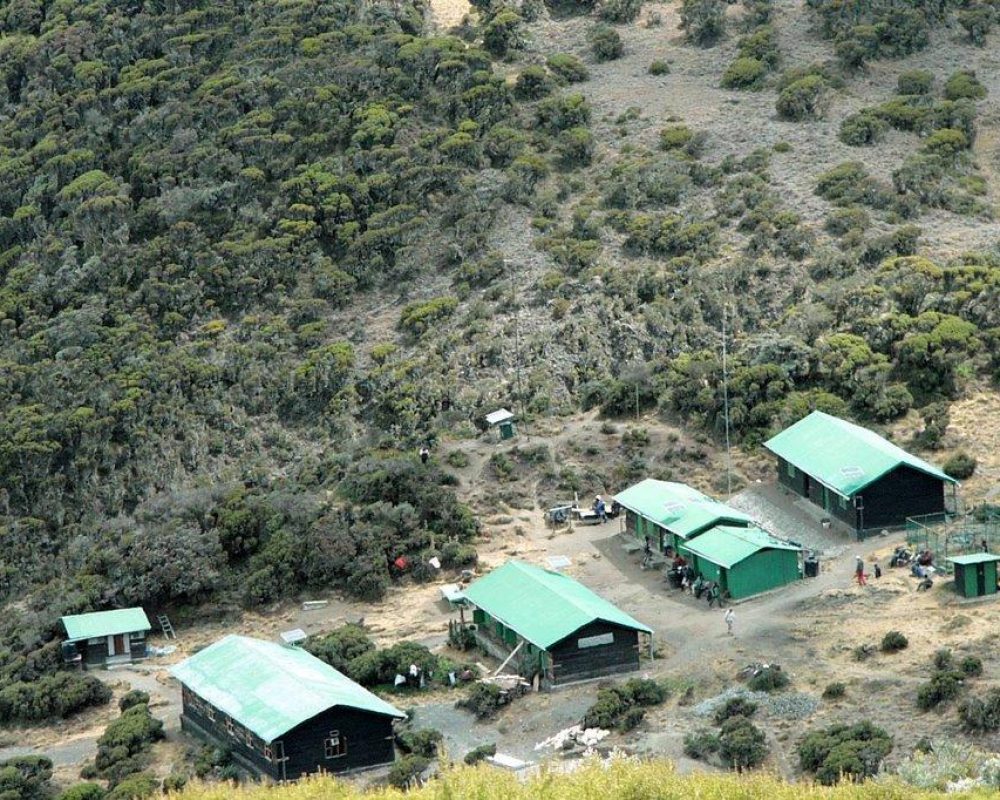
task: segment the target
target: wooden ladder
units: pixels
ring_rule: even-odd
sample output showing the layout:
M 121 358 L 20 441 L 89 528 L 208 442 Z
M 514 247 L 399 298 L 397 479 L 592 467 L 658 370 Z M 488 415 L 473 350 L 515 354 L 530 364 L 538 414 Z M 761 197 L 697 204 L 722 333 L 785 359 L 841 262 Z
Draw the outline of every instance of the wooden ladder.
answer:
M 178 638 L 177 637 L 173 627 L 167 615 L 163 614 L 159 614 L 157 617 L 158 624 L 159 624 L 166 640 Z

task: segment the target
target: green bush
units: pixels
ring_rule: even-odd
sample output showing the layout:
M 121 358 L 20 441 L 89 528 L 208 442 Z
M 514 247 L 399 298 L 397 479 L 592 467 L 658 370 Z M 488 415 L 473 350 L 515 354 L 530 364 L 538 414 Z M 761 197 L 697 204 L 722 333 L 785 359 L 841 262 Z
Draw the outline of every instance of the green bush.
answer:
M 553 135 L 570 128 L 586 126 L 590 119 L 591 109 L 582 94 L 572 93 L 549 98 L 539 103 L 535 111 L 537 125 Z
M 965 674 L 952 670 L 945 670 L 939 669 L 932 676 L 929 682 L 919 687 L 917 695 L 917 705 L 922 710 L 929 710 L 949 701 L 958 696 L 962 690 Z
M 889 127 L 888 123 L 872 111 L 866 110 L 848 116 L 841 123 L 839 134 L 840 141 L 852 146 L 858 146 L 874 144 L 882 139 Z
M 791 683 L 789 676 L 777 665 L 769 665 L 760 670 L 748 680 L 747 687 L 752 691 L 759 691 L 768 692 L 777 691 L 786 687 Z
M 669 64 L 665 61 L 661 60 L 655 60 L 650 63 L 648 70 L 649 74 L 656 76 L 664 75 L 670 72 Z
M 580 59 L 570 54 L 558 53 L 547 58 L 546 64 L 551 72 L 568 83 L 582 82 L 589 78 L 589 73 L 586 67 Z
M 49 783 L 53 773 L 53 763 L 49 758 L 42 756 L 19 756 L 0 761 L 0 797 L 4 800 L 46 800 L 51 796 Z
M 957 480 L 965 480 L 972 477 L 975 472 L 978 463 L 976 458 L 963 451 L 959 451 L 953 455 L 944 463 L 943 468 L 946 474 Z
M 615 60 L 623 55 L 624 47 L 618 32 L 609 26 L 602 24 L 594 24 L 587 33 L 587 40 L 596 59 L 600 62 Z
M 755 58 L 741 57 L 734 60 L 726 69 L 721 80 L 721 87 L 732 89 L 758 89 L 762 87 L 768 71 L 767 66 L 761 61 Z
M 910 70 L 900 73 L 897 79 L 897 93 L 901 95 L 929 95 L 933 89 L 934 77 L 931 72 L 924 70 Z
M 405 306 L 400 315 L 399 327 L 404 331 L 413 335 L 421 335 L 432 327 L 434 323 L 441 321 L 452 315 L 458 306 L 458 298 L 451 296 L 440 296 L 425 300 L 412 302 Z
M 978 100 L 987 96 L 987 90 L 977 79 L 974 71 L 968 70 L 961 70 L 952 74 L 947 80 L 944 87 L 945 98 L 953 101 L 963 99 Z
M 148 693 L 140 690 L 133 689 L 126 693 L 119 701 L 119 709 L 123 712 L 132 706 L 141 705 L 149 705 L 150 697 Z
M 674 150 L 682 148 L 689 144 L 694 138 L 694 133 L 691 129 L 684 125 L 673 125 L 661 130 L 660 135 L 660 147 L 664 150 Z
M 780 91 L 776 104 L 776 109 L 779 117 L 786 120 L 799 121 L 816 118 L 821 114 L 823 101 L 828 89 L 827 81 L 821 76 L 812 74 L 795 81 Z
M 645 709 L 637 706 L 633 706 L 626 711 L 619 719 L 616 727 L 621 732 L 626 732 L 634 729 L 642 722 L 645 716 Z
M 108 703 L 112 697 L 112 691 L 95 676 L 68 672 L 61 672 L 44 676 L 30 682 L 15 682 L 4 686 L 0 693 L 0 723 L 41 721 L 56 718 L 64 718 L 85 708 Z
M 140 800 L 151 796 L 160 789 L 160 781 L 154 776 L 147 773 L 139 773 L 129 776 L 120 782 L 105 795 L 105 800 Z
M 500 687 L 489 683 L 477 682 L 472 685 L 467 696 L 455 703 L 457 707 L 464 708 L 473 712 L 477 718 L 484 719 L 492 717 L 507 701 Z
M 637 725 L 643 717 L 634 713 L 637 710 L 662 703 L 668 695 L 666 688 L 657 682 L 649 679 L 631 679 L 623 684 L 600 689 L 595 702 L 585 713 L 581 723 L 584 728 L 595 728 L 627 730 L 629 725 Z
M 602 0 L 599 11 L 599 16 L 603 19 L 609 22 L 619 23 L 630 22 L 636 19 L 641 9 L 642 4 L 642 0 Z
M 844 697 L 846 693 L 846 685 L 842 682 L 832 682 L 826 686 L 822 694 L 823 699 L 832 700 Z
M 948 670 L 952 668 L 954 659 L 951 649 L 943 648 L 936 651 L 933 657 L 933 663 L 936 670 Z
M 685 754 L 694 759 L 704 760 L 719 751 L 721 744 L 719 736 L 708 730 L 703 729 L 685 735 L 683 745 Z
M 416 731 L 407 730 L 397 733 L 396 742 L 402 752 L 428 758 L 436 757 L 440 743 L 443 741 L 443 734 L 435 729 L 421 729 Z
M 502 57 L 508 54 L 510 50 L 520 48 L 522 44 L 520 29 L 523 18 L 516 12 L 508 8 L 503 8 L 497 13 L 487 17 L 484 23 L 482 34 L 484 48 L 495 56 Z
M 488 743 L 477 747 L 465 754 L 463 762 L 468 765 L 474 765 L 491 757 L 496 755 L 497 747 L 495 743 Z
M 746 718 L 752 717 L 758 708 L 757 704 L 743 697 L 738 696 L 733 698 L 728 699 L 725 703 L 716 710 L 713 716 L 716 724 L 720 725 L 728 719 L 732 717 L 740 716 Z
M 963 658 L 959 664 L 959 668 L 962 673 L 969 677 L 978 677 L 982 675 L 983 671 L 983 664 L 982 659 L 976 656 L 970 655 Z
M 958 711 L 960 720 L 968 731 L 976 733 L 988 733 L 1000 730 L 1000 689 L 993 688 L 982 698 L 976 697 L 966 698 L 959 706 Z
M 148 705 L 133 705 L 122 712 L 120 716 L 109 724 L 97 742 L 96 767 L 103 773 L 113 768 L 120 762 L 125 762 L 146 751 L 151 744 L 163 738 L 163 722 L 151 716 Z
M 430 764 L 430 759 L 414 755 L 406 755 L 399 759 L 390 767 L 387 779 L 390 786 L 400 789 L 406 789 L 426 771 Z
M 899 631 L 893 630 L 886 633 L 883 638 L 880 645 L 880 650 L 885 653 L 892 653 L 900 651 L 906 648 L 909 643 L 907 637 Z
M 536 100 L 549 94 L 552 89 L 552 82 L 546 70 L 539 66 L 533 65 L 525 68 L 516 78 L 514 88 L 515 96 L 527 100 Z
M 57 800 L 102 800 L 105 796 L 105 790 L 101 785 L 91 782 L 84 782 L 69 787 L 57 796 Z
M 719 737 L 720 746 L 719 754 L 724 763 L 740 771 L 758 766 L 765 760 L 769 751 L 765 734 L 745 717 L 737 716 L 728 719 L 722 724 Z
M 725 35 L 726 19 L 725 15 L 726 5 L 724 0 L 682 0 L 681 11 L 681 27 L 685 32 L 688 40 L 699 46 L 706 47 L 714 44 Z
M 304 648 L 310 653 L 340 671 L 345 671 L 349 662 L 366 653 L 373 652 L 376 648 L 374 643 L 368 636 L 364 628 L 356 624 L 348 623 L 328 633 L 311 635 L 304 643 Z
M 996 18 L 996 12 L 993 6 L 986 4 L 977 4 L 958 11 L 956 18 L 959 24 L 965 29 L 970 42 L 978 46 L 983 46 Z
M 595 145 L 594 136 L 587 127 L 578 126 L 560 132 L 556 142 L 556 148 L 563 166 L 570 169 L 589 165 L 593 157 Z
M 882 761 L 892 751 L 892 739 L 887 732 L 866 721 L 853 725 L 840 724 L 809 733 L 798 746 L 800 765 L 803 771 L 814 773 L 819 782 L 828 785 L 838 782 L 842 776 L 851 779 L 860 779 L 875 776 Z
M 863 232 L 870 226 L 871 222 L 869 215 L 863 208 L 856 206 L 833 209 L 826 218 L 824 226 L 829 233 L 835 236 L 842 236 L 851 231 Z

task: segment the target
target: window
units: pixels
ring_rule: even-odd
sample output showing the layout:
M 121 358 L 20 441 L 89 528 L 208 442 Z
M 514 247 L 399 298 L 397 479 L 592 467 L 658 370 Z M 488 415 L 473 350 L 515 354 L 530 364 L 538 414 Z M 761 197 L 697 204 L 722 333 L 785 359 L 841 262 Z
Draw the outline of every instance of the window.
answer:
M 235 736 L 235 730 L 233 721 L 231 718 L 227 717 L 225 721 L 225 726 L 227 733 L 231 736 Z
M 839 505 L 842 510 L 847 510 L 847 498 L 843 497 L 844 496 L 839 496 Z
M 208 703 L 203 704 L 203 711 L 204 715 L 207 719 L 214 722 L 216 718 L 215 707 Z
M 245 729 L 245 743 L 248 749 L 253 750 L 255 749 L 254 735 L 249 729 Z
M 342 757 L 346 755 L 346 738 L 341 736 L 338 731 L 332 731 L 324 742 L 325 758 L 329 759 Z
M 578 649 L 583 649 L 587 648 L 613 644 L 614 640 L 614 635 L 612 631 L 607 633 L 578 639 Z
M 786 462 L 786 470 L 788 477 L 792 478 L 796 477 L 796 469 L 794 465 L 790 462 Z
M 263 755 L 266 760 L 272 763 L 273 759 L 273 750 L 271 745 L 265 744 L 263 748 Z

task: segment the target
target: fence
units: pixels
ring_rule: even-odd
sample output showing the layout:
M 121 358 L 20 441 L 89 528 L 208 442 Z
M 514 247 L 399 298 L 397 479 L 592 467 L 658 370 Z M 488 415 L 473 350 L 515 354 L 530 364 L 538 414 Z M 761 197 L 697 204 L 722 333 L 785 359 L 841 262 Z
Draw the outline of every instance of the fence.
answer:
M 988 550 L 993 553 L 1000 553 L 1000 515 L 994 509 L 980 509 L 961 514 L 943 513 L 906 518 L 906 542 L 915 551 L 929 549 L 934 554 L 936 563 L 945 566 L 945 559 L 958 555 L 982 551 L 984 541 Z

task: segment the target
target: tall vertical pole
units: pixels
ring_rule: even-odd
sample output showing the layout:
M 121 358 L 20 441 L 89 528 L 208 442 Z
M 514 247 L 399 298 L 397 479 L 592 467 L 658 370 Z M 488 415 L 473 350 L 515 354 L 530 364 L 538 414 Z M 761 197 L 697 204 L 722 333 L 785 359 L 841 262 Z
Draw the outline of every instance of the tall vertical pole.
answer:
M 525 434 L 526 440 L 530 442 L 530 435 L 528 434 L 521 376 L 521 353 L 519 331 L 519 307 L 513 270 L 510 261 L 506 261 L 511 289 L 511 301 L 514 308 L 515 365 L 516 371 L 516 386 L 520 408 L 520 423 Z
M 727 482 L 727 500 L 732 496 L 732 468 L 730 434 L 730 425 L 728 391 L 727 341 L 726 314 L 726 304 L 724 301 L 722 312 L 722 358 L 724 406 L 726 458 Z

